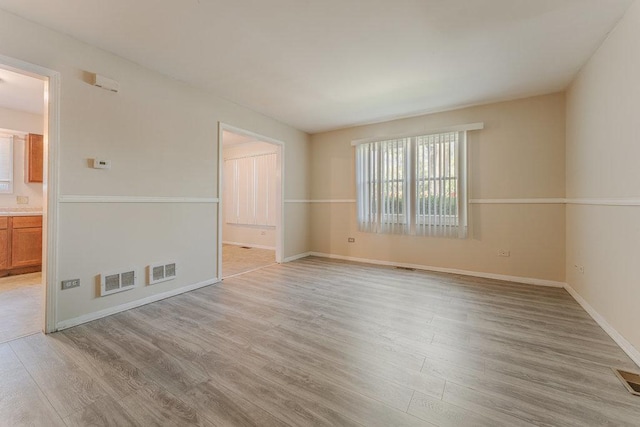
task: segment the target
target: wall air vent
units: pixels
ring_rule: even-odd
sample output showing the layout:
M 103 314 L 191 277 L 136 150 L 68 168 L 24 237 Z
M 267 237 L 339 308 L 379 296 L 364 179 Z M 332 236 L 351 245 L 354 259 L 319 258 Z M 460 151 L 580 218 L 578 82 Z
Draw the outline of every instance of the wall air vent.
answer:
M 640 374 L 625 371 L 613 368 L 613 370 L 624 386 L 632 395 L 640 396 Z
M 100 295 L 104 296 L 123 291 L 131 289 L 135 287 L 136 279 L 136 274 L 134 269 L 124 272 L 104 273 L 100 275 Z
M 176 270 L 176 262 L 171 262 L 169 263 L 158 263 L 152 264 L 147 267 L 147 279 L 149 285 L 158 283 L 174 279 L 177 273 Z

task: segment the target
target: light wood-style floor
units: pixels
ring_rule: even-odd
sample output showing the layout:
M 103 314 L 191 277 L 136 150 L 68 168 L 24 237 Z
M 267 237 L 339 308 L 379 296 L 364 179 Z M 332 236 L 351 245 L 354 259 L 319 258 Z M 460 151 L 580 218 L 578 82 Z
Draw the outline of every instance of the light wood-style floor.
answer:
M 309 257 L 289 264 L 271 266 L 201 289 L 47 336 L 35 335 L 0 345 L 0 425 L 141 425 L 296 426 L 319 425 L 344 426 L 551 426 L 640 425 L 640 398 L 628 394 L 611 371 L 610 366 L 638 369 L 563 289 L 535 287 L 467 277 L 407 271 Z
M 223 264 L 222 274 L 225 278 L 261 268 L 275 263 L 275 251 L 271 250 L 255 248 L 243 247 L 235 245 L 223 244 L 222 252 Z
M 30 273 L 26 274 L 0 278 L 0 343 L 15 339 L 24 336 L 40 332 L 42 330 L 43 296 L 41 273 Z

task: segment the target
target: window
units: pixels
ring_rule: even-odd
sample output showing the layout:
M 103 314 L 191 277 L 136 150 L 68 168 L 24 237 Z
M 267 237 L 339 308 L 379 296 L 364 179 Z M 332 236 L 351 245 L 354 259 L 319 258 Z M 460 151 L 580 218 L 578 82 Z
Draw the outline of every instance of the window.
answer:
M 13 193 L 13 136 L 7 135 L 0 135 L 0 194 L 9 194 Z
M 359 230 L 369 232 L 407 234 L 465 238 L 467 233 L 466 209 L 467 205 L 466 188 L 466 131 L 455 131 L 356 144 L 356 175 Z

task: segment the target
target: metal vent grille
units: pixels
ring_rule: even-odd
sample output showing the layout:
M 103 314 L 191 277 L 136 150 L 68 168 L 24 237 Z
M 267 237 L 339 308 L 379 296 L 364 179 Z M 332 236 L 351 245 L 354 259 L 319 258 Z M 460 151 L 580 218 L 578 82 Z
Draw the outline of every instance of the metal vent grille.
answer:
M 625 387 L 630 393 L 635 395 L 640 396 L 640 374 L 614 369 L 615 374 L 616 374 Z
M 120 279 L 119 274 L 112 274 L 114 275 L 109 275 L 105 277 L 105 291 L 107 292 L 111 292 L 120 288 Z
M 104 273 L 100 275 L 100 295 L 103 296 L 122 291 L 134 288 L 136 281 L 136 276 L 135 269 L 131 269 L 123 272 L 114 272 Z
M 176 267 L 175 263 L 171 263 L 164 266 L 165 268 L 165 277 L 175 277 L 176 275 Z
M 147 276 L 148 284 L 150 285 L 165 281 L 171 280 L 176 278 L 177 272 L 177 266 L 175 262 L 168 262 L 166 263 L 156 263 L 152 264 L 147 267 Z
M 155 266 L 157 267 L 153 267 L 152 272 L 153 280 L 154 282 L 159 281 L 165 278 L 164 267 L 165 266 Z
M 124 287 L 134 286 L 135 284 L 135 272 L 133 271 L 128 271 L 130 272 L 125 272 L 121 274 L 121 286 Z

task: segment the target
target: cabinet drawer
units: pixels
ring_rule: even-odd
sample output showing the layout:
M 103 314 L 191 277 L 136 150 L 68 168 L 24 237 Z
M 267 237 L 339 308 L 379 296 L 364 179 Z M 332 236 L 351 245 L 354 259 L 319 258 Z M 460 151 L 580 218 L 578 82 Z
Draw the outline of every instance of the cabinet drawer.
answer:
M 13 220 L 12 227 L 13 229 L 22 228 L 27 228 L 42 227 L 42 216 L 22 216 L 18 217 L 13 217 L 12 222 Z
M 8 227 L 8 217 L 0 217 L 0 229 L 7 229 Z

